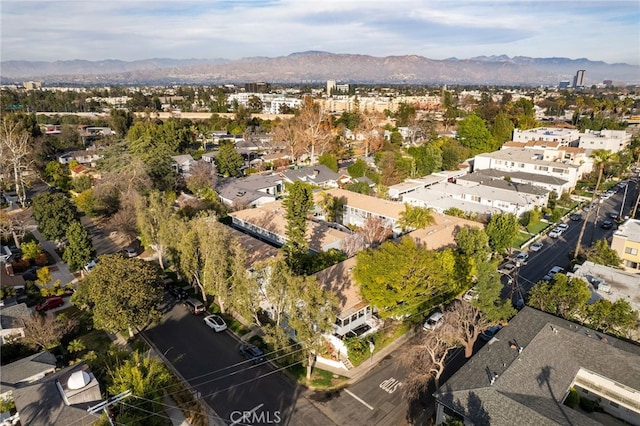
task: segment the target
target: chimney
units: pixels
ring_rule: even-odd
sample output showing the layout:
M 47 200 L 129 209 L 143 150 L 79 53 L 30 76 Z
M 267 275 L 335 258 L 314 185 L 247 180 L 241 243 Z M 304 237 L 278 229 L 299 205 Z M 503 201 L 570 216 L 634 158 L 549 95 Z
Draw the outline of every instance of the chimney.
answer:
M 314 174 L 314 177 L 318 177 L 320 172 L 319 169 L 315 169 L 313 170 Z

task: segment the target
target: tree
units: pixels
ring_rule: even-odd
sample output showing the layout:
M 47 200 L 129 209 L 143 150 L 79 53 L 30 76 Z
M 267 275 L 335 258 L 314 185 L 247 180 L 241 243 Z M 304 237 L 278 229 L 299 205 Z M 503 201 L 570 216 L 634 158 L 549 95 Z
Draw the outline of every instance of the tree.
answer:
M 164 259 L 167 249 L 170 230 L 166 229 L 169 221 L 174 212 L 173 205 L 175 197 L 158 191 L 151 191 L 148 196 L 140 198 L 136 206 L 137 216 L 137 223 L 142 239 L 143 244 L 153 249 L 157 256 L 160 267 L 164 270 Z
M 612 302 L 606 299 L 600 299 L 591 304 L 586 306 L 586 322 L 593 328 L 601 331 L 605 333 L 611 333 L 625 337 L 629 337 L 629 332 L 634 329 L 637 323 L 639 314 L 633 308 L 627 300 L 619 299 L 612 303 Z
M 322 192 L 320 195 L 320 200 L 319 204 L 322 209 L 325 216 L 325 220 L 328 222 L 335 222 L 341 220 L 342 214 L 343 209 L 345 204 L 345 200 L 341 197 L 335 197 L 331 194 L 327 192 Z
M 287 240 L 283 247 L 287 262 L 293 271 L 298 274 L 302 273 L 303 269 L 303 262 L 304 258 L 308 253 L 309 248 L 306 234 L 307 230 L 307 218 L 314 205 L 311 185 L 300 181 L 296 181 L 287 187 L 287 194 L 282 203 L 286 211 L 285 217 L 287 221 L 286 232 Z
M 492 216 L 487 226 L 485 231 L 489 238 L 489 244 L 493 251 L 497 253 L 501 252 L 508 248 L 510 248 L 519 232 L 519 225 L 517 217 L 513 214 L 501 213 Z
M 441 150 L 442 166 L 443 170 L 457 170 L 459 164 L 469 157 L 469 149 L 464 146 L 456 139 L 446 137 L 442 139 L 442 143 L 440 147 Z
M 216 170 L 225 177 L 233 176 L 237 176 L 241 173 L 241 169 L 244 164 L 244 160 L 241 154 L 238 153 L 232 141 L 224 140 L 220 142 L 220 146 L 218 154 L 215 158 Z
M 440 149 L 433 143 L 427 143 L 417 147 L 408 147 L 407 153 L 413 157 L 414 163 L 414 170 L 412 171 L 412 175 L 425 176 L 437 171 L 442 171 L 442 154 Z
M 414 240 L 408 237 L 404 237 L 398 242 L 386 241 L 378 249 L 367 249 L 357 254 L 357 260 L 353 272 L 355 280 L 359 283 L 362 296 L 377 308 L 381 318 L 399 318 L 412 315 L 427 310 L 439 302 L 444 296 L 453 290 L 453 286 L 449 283 L 449 277 L 453 276 L 455 266 L 446 262 L 446 252 L 436 252 L 417 245 Z
M 78 221 L 72 221 L 65 234 L 68 241 L 63 254 L 63 259 L 68 265 L 70 270 L 74 271 L 80 269 L 85 265 L 93 258 L 94 252 L 91 239 L 85 227 Z
M 66 335 L 70 333 L 76 328 L 78 324 L 76 320 L 71 319 L 61 316 L 57 318 L 47 315 L 34 314 L 25 320 L 24 327 L 25 336 L 22 338 L 22 342 L 33 348 L 44 350 L 49 350 L 54 348 L 60 344 L 60 340 Z
M 324 165 L 331 170 L 335 172 L 339 171 L 338 170 L 338 161 L 335 155 L 331 153 L 327 152 L 324 153 L 318 157 L 318 163 L 322 165 Z
M 484 315 L 490 322 L 495 323 L 508 320 L 515 315 L 516 312 L 511 303 L 511 300 L 506 300 L 501 297 L 503 287 L 500 274 L 497 270 L 495 262 L 483 262 L 477 264 L 476 271 L 476 277 L 474 287 L 479 297 L 471 303 L 482 311 Z
M 41 193 L 34 197 L 32 207 L 32 213 L 34 218 L 43 237 L 48 240 L 59 241 L 65 236 L 66 230 L 71 223 L 77 220 L 77 213 L 75 207 L 66 196 L 61 193 L 55 192 Z
M 289 325 L 295 332 L 295 340 L 302 345 L 306 354 L 306 379 L 310 380 L 313 366 L 315 362 L 315 356 L 318 350 L 323 347 L 325 340 L 323 335 L 331 332 L 336 316 L 336 301 L 334 295 L 322 289 L 316 279 L 311 277 L 306 277 L 301 280 L 300 286 L 294 289 L 296 302 L 289 305 L 291 310 L 288 314 Z
M 194 194 L 200 196 L 207 193 L 215 188 L 217 180 L 217 176 L 215 168 L 209 163 L 203 160 L 199 160 L 190 166 L 190 172 L 186 179 L 186 187 Z
M 80 176 L 73 178 L 71 183 L 72 187 L 75 192 L 80 193 L 89 189 L 92 187 L 92 182 L 90 177 L 86 175 L 80 175 Z
M 494 120 L 492 128 L 492 134 L 495 140 L 497 145 L 500 146 L 504 143 L 508 141 L 512 140 L 512 136 L 514 128 L 514 124 L 506 113 L 501 111 L 497 115 Z
M 80 283 L 79 288 L 74 297 L 85 298 L 92 305 L 94 323 L 97 328 L 113 332 L 117 332 L 127 328 L 142 328 L 159 319 L 161 314 L 157 308 L 164 296 L 161 287 L 162 279 L 156 266 L 139 258 L 127 258 L 118 254 L 114 255 L 103 255 L 91 273 Z
M 31 158 L 31 146 L 29 142 L 29 135 L 22 127 L 19 121 L 10 122 L 5 116 L 0 126 L 0 174 L 6 177 L 11 176 L 19 204 L 24 208 L 26 205 L 26 187 L 25 172 L 29 170 L 33 162 Z
M 70 341 L 67 347 L 67 350 L 72 353 L 78 353 L 84 351 L 86 348 L 85 344 L 79 339 L 75 339 L 71 341 Z
M 473 354 L 473 348 L 476 341 L 484 329 L 489 326 L 490 322 L 486 318 L 481 310 L 471 304 L 461 301 L 454 301 L 447 309 L 444 314 L 446 318 L 447 323 L 451 325 L 450 332 L 454 333 L 455 340 L 465 348 L 465 358 L 470 358 Z
M 460 276 L 464 279 L 472 279 L 477 276 L 477 272 L 476 267 L 482 263 L 486 263 L 491 253 L 486 232 L 482 229 L 466 226 L 459 229 L 456 233 L 454 237 L 460 256 L 459 266 L 458 270 L 465 272 Z
M 609 243 L 605 239 L 597 240 L 592 248 L 587 251 L 587 260 L 591 261 L 598 264 L 615 267 L 619 267 L 621 263 L 621 260 L 617 252 L 609 247 Z
M 130 390 L 138 398 L 135 403 L 136 407 L 120 404 L 118 406 L 118 423 L 125 424 L 165 425 L 164 416 L 149 416 L 148 412 L 155 413 L 162 413 L 166 407 L 164 402 L 165 390 L 174 380 L 172 375 L 160 359 L 134 351 L 128 359 L 122 361 L 109 372 L 111 383 L 108 387 L 109 394 L 114 395 Z
M 70 180 L 68 167 L 64 166 L 58 161 L 52 160 L 47 163 L 43 175 L 45 180 L 50 184 L 58 188 L 64 189 L 68 189 Z
M 40 245 L 38 241 L 34 240 L 35 241 L 30 241 L 26 242 L 21 245 L 22 259 L 35 260 L 39 254 L 43 253 L 42 247 Z
M 472 114 L 459 122 L 458 125 L 457 136 L 462 145 L 468 148 L 471 156 L 481 153 L 494 151 L 497 147 L 497 146 L 493 137 L 487 128 L 483 119 L 473 114 Z
M 587 283 L 583 280 L 579 278 L 569 278 L 564 274 L 556 274 L 549 282 L 541 281 L 534 285 L 529 294 L 529 300 L 528 305 L 566 319 L 574 319 L 580 312 L 584 311 L 587 302 L 591 296 Z
M 315 103 L 312 97 L 307 96 L 303 98 L 303 102 L 298 114 L 295 116 L 297 138 L 300 142 L 300 146 L 308 153 L 311 164 L 315 164 L 316 160 L 316 155 L 321 155 L 328 145 L 332 138 L 331 131 L 331 127 L 328 114 L 320 105 Z
M 402 228 L 404 232 L 412 230 L 424 228 L 435 223 L 435 219 L 432 209 L 417 206 L 413 206 L 409 203 L 405 203 L 405 210 L 400 213 L 400 217 L 398 223 Z
M 356 233 L 362 236 L 362 238 L 367 247 L 374 246 L 380 244 L 392 236 L 393 232 L 391 226 L 378 216 L 370 216 L 365 221 L 360 229 Z
M 295 163 L 300 155 L 303 151 L 302 143 L 298 135 L 299 134 L 298 130 L 297 123 L 293 118 L 283 120 L 272 130 L 272 139 L 278 144 L 282 143 L 286 148 L 291 161 Z
M 611 156 L 611 152 L 608 150 L 595 150 L 591 155 L 595 161 L 595 165 L 597 165 L 599 170 L 597 182 L 592 194 L 591 203 L 593 205 L 595 201 L 601 181 L 605 165 Z M 590 209 L 586 212 L 586 216 L 583 221 L 574 252 L 574 259 L 577 259 L 580 253 L 582 240 L 592 209 Z M 597 209 L 599 212 L 599 202 L 597 205 Z M 595 227 L 596 221 L 593 221 Z

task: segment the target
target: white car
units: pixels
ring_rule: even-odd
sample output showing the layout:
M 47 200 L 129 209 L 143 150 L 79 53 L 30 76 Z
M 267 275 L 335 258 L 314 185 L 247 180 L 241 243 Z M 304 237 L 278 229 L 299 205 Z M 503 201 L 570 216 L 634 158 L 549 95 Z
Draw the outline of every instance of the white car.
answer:
M 431 314 L 427 320 L 425 322 L 423 326 L 423 329 L 429 331 L 434 330 L 438 328 L 442 325 L 443 321 L 443 314 L 440 312 L 436 312 L 432 314 Z
M 540 251 L 544 245 L 545 244 L 538 242 L 531 244 L 530 247 L 529 247 L 531 251 L 536 252 Z
M 561 223 L 557 225 L 557 228 L 562 230 L 563 232 L 567 230 L 569 227 L 569 225 L 565 223 Z
M 528 259 L 529 255 L 525 252 L 520 252 L 515 258 L 516 261 L 521 263 L 525 263 Z
M 562 234 L 563 230 L 557 227 L 548 233 L 549 237 L 554 238 L 559 238 Z
M 210 315 L 205 317 L 204 320 L 205 323 L 216 332 L 220 332 L 225 330 L 227 329 L 227 325 L 223 318 L 218 315 L 213 314 L 215 315 Z

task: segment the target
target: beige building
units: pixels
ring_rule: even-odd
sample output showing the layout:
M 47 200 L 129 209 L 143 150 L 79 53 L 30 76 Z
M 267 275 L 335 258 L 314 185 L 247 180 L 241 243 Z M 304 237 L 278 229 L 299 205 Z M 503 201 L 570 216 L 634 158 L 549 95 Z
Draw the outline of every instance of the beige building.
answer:
M 640 220 L 632 219 L 628 219 L 614 232 L 611 244 L 611 248 L 617 252 L 622 261 L 623 265 L 627 271 L 634 272 L 640 272 Z

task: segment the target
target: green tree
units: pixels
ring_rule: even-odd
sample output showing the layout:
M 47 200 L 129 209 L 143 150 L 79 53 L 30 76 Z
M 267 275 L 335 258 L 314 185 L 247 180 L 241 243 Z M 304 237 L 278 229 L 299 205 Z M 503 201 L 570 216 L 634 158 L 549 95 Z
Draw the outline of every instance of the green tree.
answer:
M 305 277 L 295 291 L 296 302 L 289 305 L 290 309 L 288 313 L 289 325 L 295 332 L 295 340 L 301 344 L 306 354 L 305 363 L 307 372 L 306 379 L 310 380 L 316 354 L 325 344 L 324 334 L 330 333 L 336 317 L 336 300 L 334 295 L 322 289 L 316 279 L 311 277 Z
M 232 176 L 236 176 L 240 174 L 244 161 L 241 154 L 238 153 L 233 143 L 225 140 L 226 141 L 221 141 L 218 155 L 215 158 L 215 162 L 218 173 L 219 173 L 227 177 Z
M 78 353 L 83 351 L 87 348 L 86 347 L 82 341 L 83 340 L 77 339 L 73 339 L 75 340 L 70 341 L 67 347 L 67 350 L 72 353 Z
M 378 249 L 367 249 L 357 254 L 357 262 L 353 271 L 355 279 L 359 283 L 362 296 L 378 309 L 381 318 L 399 318 L 428 310 L 440 302 L 444 295 L 454 290 L 448 278 L 454 275 L 455 264 L 443 261 L 445 254 L 429 250 L 417 245 L 414 240 L 408 237 L 404 237 L 398 242 L 386 241 Z
M 147 413 L 163 413 L 166 407 L 164 401 L 166 387 L 172 384 L 174 380 L 172 375 L 160 359 L 134 351 L 129 358 L 120 363 L 114 369 L 109 371 L 111 383 L 108 387 L 109 394 L 115 395 L 130 390 L 132 394 L 141 398 L 135 401 L 135 407 L 121 404 L 118 407 L 119 412 L 117 413 L 118 423 L 130 425 L 166 425 L 164 416 L 151 416 Z
M 157 308 L 163 297 L 161 286 L 162 281 L 159 271 L 153 264 L 138 258 L 127 258 L 118 254 L 101 256 L 100 261 L 89 275 L 80 283 L 79 288 L 74 297 L 79 293 L 78 298 L 87 300 L 92 307 L 94 323 L 96 328 L 102 329 L 112 332 L 121 331 L 125 328 L 142 328 L 159 319 L 161 314 Z
M 499 253 L 511 247 L 519 231 L 519 225 L 517 217 L 513 214 L 501 213 L 492 216 L 485 231 L 489 238 L 489 244 L 494 252 Z
M 67 167 L 63 165 L 57 161 L 51 161 L 46 164 L 44 172 L 44 176 L 45 180 L 53 186 L 63 189 L 68 189 L 70 181 L 69 173 Z
M 23 259 L 35 260 L 37 256 L 43 252 L 42 248 L 38 242 L 34 240 L 35 241 L 29 241 L 22 243 L 20 247 L 22 254 Z
M 169 235 L 171 231 L 166 229 L 174 212 L 173 205 L 175 198 L 174 194 L 171 195 L 157 191 L 152 191 L 145 197 L 141 197 L 136 207 L 137 217 L 137 224 L 141 234 L 143 245 L 150 247 L 156 253 L 160 267 L 164 270 L 164 259 L 167 250 Z
M 441 146 L 442 168 L 445 170 L 457 170 L 458 164 L 465 160 L 469 157 L 469 149 L 464 146 L 458 141 L 452 138 L 443 138 Z
M 357 159 L 354 163 L 347 167 L 347 170 L 349 174 L 352 178 L 364 177 L 368 169 L 368 165 L 365 161 L 361 159 Z
M 516 313 L 510 301 L 502 299 L 501 294 L 503 287 L 501 280 L 500 274 L 497 270 L 495 263 L 491 262 L 484 262 L 477 264 L 476 271 L 475 289 L 479 297 L 471 303 L 483 312 L 489 321 L 495 323 L 508 320 Z
M 335 197 L 331 194 L 327 192 L 322 192 L 320 195 L 319 205 L 321 208 L 325 216 L 325 220 L 328 222 L 337 222 L 341 217 L 343 208 L 345 204 L 345 200 L 340 197 Z
M 122 138 L 126 135 L 134 120 L 134 117 L 132 113 L 128 111 L 120 109 L 111 109 L 110 114 L 110 121 L 111 127 L 116 133 L 118 137 Z
M 561 317 L 569 320 L 574 319 L 579 314 L 585 310 L 587 301 L 592 297 L 587 284 L 584 280 L 577 278 L 573 278 L 569 279 L 566 274 L 556 274 L 549 282 L 541 281 L 534 285 L 529 294 L 529 300 L 528 305 Z
M 71 184 L 72 188 L 75 192 L 80 193 L 91 188 L 92 186 L 92 182 L 90 177 L 86 175 L 81 175 L 72 179 Z
M 66 230 L 71 223 L 77 220 L 77 213 L 75 207 L 66 196 L 61 193 L 44 192 L 37 195 L 33 198 L 32 211 L 33 217 L 38 224 L 38 228 L 45 239 L 55 241 L 61 240 L 65 235 Z
M 484 120 L 474 114 L 472 114 L 459 122 L 458 125 L 457 136 L 462 145 L 468 148 L 471 156 L 475 156 L 476 154 L 495 151 L 497 147 L 495 140 L 487 128 Z
M 604 299 L 599 299 L 592 304 L 587 305 L 585 314 L 587 323 L 594 329 L 607 333 L 612 333 L 620 336 L 627 337 L 630 330 L 634 329 L 637 323 L 639 314 L 635 311 L 627 300 L 619 299 L 614 302 Z
M 83 212 L 89 217 L 95 217 L 97 213 L 96 208 L 96 200 L 93 193 L 93 189 L 87 189 L 77 195 L 74 199 L 75 204 L 79 210 Z
M 466 271 L 462 276 L 466 279 L 477 275 L 476 268 L 479 265 L 487 262 L 491 253 L 488 236 L 484 230 L 479 228 L 466 226 L 459 229 L 454 237 L 460 256 L 459 266 L 458 271 Z
M 435 223 L 435 219 L 432 209 L 416 206 L 412 206 L 411 204 L 405 203 L 405 210 L 400 213 L 400 217 L 398 223 L 402 228 L 404 232 L 411 230 L 424 228 Z
M 500 146 L 504 143 L 511 140 L 513 135 L 514 125 L 509 116 L 505 113 L 501 111 L 497 115 L 494 120 L 491 132 L 495 140 L 497 145 Z
M 414 175 L 421 176 L 425 176 L 437 171 L 442 171 L 442 162 L 443 162 L 441 150 L 433 143 L 427 143 L 417 147 L 409 147 L 407 151 L 413 158 L 415 166 L 413 172 Z
M 304 258 L 307 256 L 309 249 L 307 238 L 307 218 L 314 206 L 312 188 L 309 184 L 299 181 L 290 184 L 287 188 L 287 194 L 282 203 L 286 211 L 285 217 L 287 221 L 286 232 L 287 240 L 283 247 L 284 252 L 289 266 L 295 274 L 301 274 L 304 269 Z
M 335 155 L 331 153 L 327 152 L 324 153 L 318 157 L 318 163 L 324 165 L 334 172 L 338 172 L 338 161 Z
M 621 263 L 621 260 L 617 252 L 609 247 L 609 243 L 606 239 L 602 239 L 597 241 L 592 248 L 587 251 L 587 260 L 591 261 L 598 264 L 615 267 L 619 267 Z
M 80 269 L 90 261 L 94 255 L 94 251 L 91 239 L 85 227 L 78 221 L 72 221 L 65 234 L 68 241 L 68 243 L 65 248 L 62 258 L 68 265 L 70 270 L 74 271 Z

